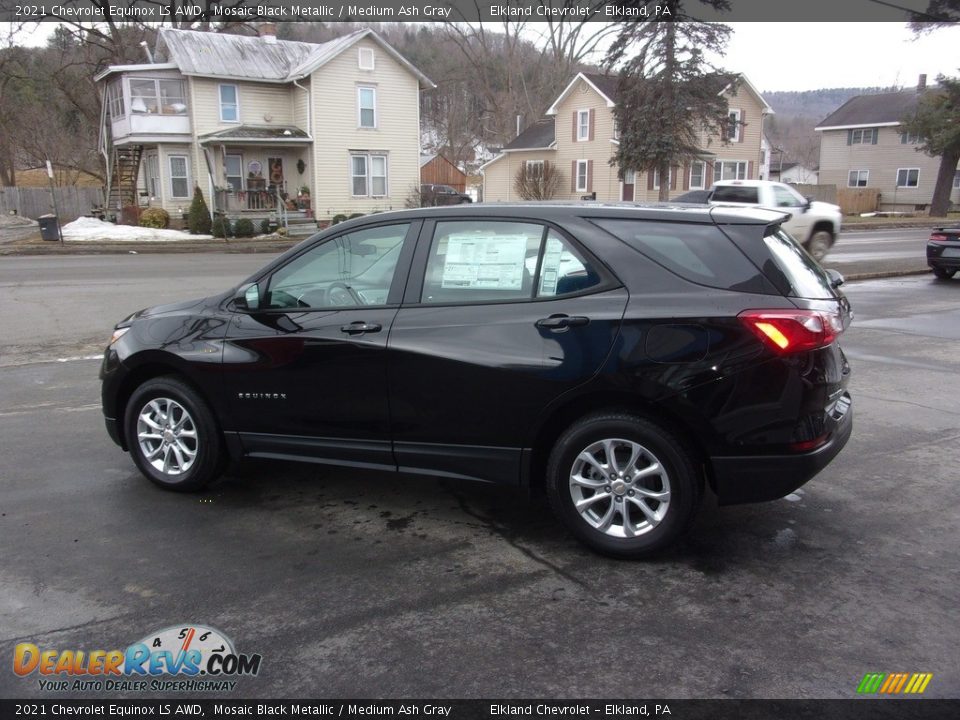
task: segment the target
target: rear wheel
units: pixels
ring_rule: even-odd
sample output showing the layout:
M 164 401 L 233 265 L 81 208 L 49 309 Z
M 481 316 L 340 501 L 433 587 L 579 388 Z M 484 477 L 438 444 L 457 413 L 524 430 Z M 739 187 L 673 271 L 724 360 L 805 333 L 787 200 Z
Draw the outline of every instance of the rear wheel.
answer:
M 807 243 L 807 250 L 813 258 L 819 261 L 823 259 L 829 251 L 833 243 L 833 236 L 829 231 L 823 230 L 818 230 L 812 234 Z
M 600 414 L 586 417 L 568 429 L 558 440 L 550 456 L 547 473 L 547 493 L 555 513 L 577 538 L 598 552 L 619 558 L 639 558 L 657 552 L 675 541 L 693 518 L 702 493 L 702 484 L 689 451 L 677 437 L 648 420 L 628 414 Z
M 212 412 L 196 391 L 179 379 L 167 376 L 149 380 L 134 391 L 127 405 L 125 416 L 125 432 L 131 454 L 138 468 L 150 480 L 159 486 L 176 491 L 193 491 L 203 488 L 220 473 L 224 456 L 223 441 Z
M 933 268 L 933 272 L 936 278 L 943 280 L 948 280 L 952 278 L 957 270 L 950 270 L 939 268 Z

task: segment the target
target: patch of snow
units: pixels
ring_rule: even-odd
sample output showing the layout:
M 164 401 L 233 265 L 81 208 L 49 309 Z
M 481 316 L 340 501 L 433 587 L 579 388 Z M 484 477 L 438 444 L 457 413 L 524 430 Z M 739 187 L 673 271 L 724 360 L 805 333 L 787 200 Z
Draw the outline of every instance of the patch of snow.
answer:
M 29 218 L 17 215 L 3 214 L 5 215 L 0 215 L 0 228 L 38 227 L 38 222 Z
M 83 217 L 62 226 L 62 232 L 65 240 L 78 241 L 110 241 L 133 242 L 161 242 L 195 240 L 208 240 L 213 239 L 213 235 L 192 235 L 184 231 L 119 225 L 92 218 Z

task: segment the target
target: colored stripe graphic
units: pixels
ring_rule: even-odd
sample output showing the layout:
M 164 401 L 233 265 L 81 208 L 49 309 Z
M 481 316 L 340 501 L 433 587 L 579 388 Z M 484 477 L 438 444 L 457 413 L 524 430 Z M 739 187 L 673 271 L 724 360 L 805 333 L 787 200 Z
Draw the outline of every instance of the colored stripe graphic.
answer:
M 857 693 L 862 694 L 911 694 L 923 694 L 933 677 L 933 673 L 866 673 L 857 688 Z

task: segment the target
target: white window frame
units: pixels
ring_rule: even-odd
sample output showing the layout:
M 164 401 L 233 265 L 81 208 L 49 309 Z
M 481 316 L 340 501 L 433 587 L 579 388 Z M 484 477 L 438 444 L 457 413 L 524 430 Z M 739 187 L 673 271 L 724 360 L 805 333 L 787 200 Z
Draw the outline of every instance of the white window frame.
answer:
M 239 174 L 231 177 L 240 177 L 240 187 L 232 187 L 232 192 L 240 192 L 244 191 L 244 180 L 245 176 L 244 169 L 243 153 L 229 152 L 224 155 L 224 178 L 226 182 L 228 180 L 227 169 L 227 158 L 239 158 L 240 163 L 239 168 Z
M 542 179 L 544 168 L 544 160 L 525 160 L 525 171 L 528 178 L 533 178 Z M 539 168 L 539 170 L 535 172 L 533 168 Z
M 355 153 L 350 155 L 350 187 L 352 197 L 369 197 L 369 157 L 364 154 Z M 356 194 L 354 180 L 361 177 L 364 179 L 364 192 L 361 194 Z M 359 158 L 364 161 L 364 172 L 362 176 L 355 173 L 355 160 Z
M 913 145 L 921 143 L 921 137 L 917 134 L 902 132 L 900 134 L 901 138 L 900 140 L 901 144 L 906 144 Z
M 653 178 L 653 189 L 658 190 L 660 189 L 660 182 L 659 169 L 655 167 Z M 672 170 L 673 170 L 672 166 L 668 170 L 668 187 L 672 185 L 673 180 L 672 175 Z
M 389 196 L 388 174 L 388 160 L 386 155 L 382 154 L 372 154 L 368 156 L 368 189 L 371 197 L 378 198 Z M 374 178 L 383 178 L 383 193 L 381 194 L 375 192 Z M 383 160 L 383 175 L 378 175 L 374 173 L 375 160 Z
M 741 122 L 742 114 L 742 109 L 728 109 L 727 142 L 741 142 L 742 128 Z M 730 123 L 732 118 L 733 120 L 733 132 L 731 133 Z
M 587 192 L 587 188 L 589 181 L 589 160 L 576 160 L 575 192 Z M 580 184 L 581 172 L 581 168 L 582 166 L 583 185 Z
M 722 170 L 725 165 L 736 165 L 735 177 L 726 179 L 743 180 L 747 178 L 748 168 L 748 162 L 739 160 L 716 160 L 713 167 L 714 183 L 724 180 Z
M 358 68 L 362 70 L 369 70 L 371 71 L 375 69 L 375 60 L 374 49 L 361 47 L 358 50 Z M 370 61 L 367 63 L 364 62 L 365 56 Z
M 168 162 L 170 194 L 170 199 L 190 199 L 190 189 L 191 185 L 190 178 L 190 168 L 189 155 L 173 153 L 167 156 Z M 174 187 L 174 179 L 186 179 L 186 194 L 182 196 L 175 194 Z M 173 159 L 183 159 L 185 171 L 185 176 L 174 175 Z
M 378 125 L 377 108 L 377 96 L 376 87 L 367 85 L 359 85 L 357 88 L 357 127 L 360 129 L 377 129 Z M 372 108 L 364 108 L 362 104 L 362 95 L 364 91 L 368 91 L 372 93 Z M 372 109 L 373 115 L 373 125 L 364 125 L 362 119 L 364 109 Z
M 869 182 L 869 170 L 857 169 L 859 170 L 850 170 L 848 173 L 848 182 L 847 187 L 853 188 L 860 187 L 867 187 Z M 857 177 L 856 182 L 852 183 L 850 182 L 855 173 Z M 860 184 L 860 180 L 861 174 L 863 177 L 863 185 Z
M 689 190 L 701 190 L 705 189 L 706 177 L 706 163 L 703 161 L 695 161 L 690 164 Z M 701 167 L 700 178 L 700 185 L 694 185 L 694 168 L 699 165 Z
M 381 152 L 369 153 L 355 152 L 350 154 L 350 182 L 351 196 L 355 198 L 367 197 L 374 198 L 380 198 L 389 197 L 389 154 Z M 354 162 L 355 158 L 363 158 L 365 172 L 363 176 L 354 173 Z M 384 194 L 374 193 L 374 186 L 373 179 L 382 177 L 384 181 Z M 354 180 L 363 177 L 365 190 L 363 194 L 355 194 Z M 374 160 L 382 160 L 384 175 L 374 175 L 373 168 Z
M 896 176 L 896 188 L 914 189 L 919 187 L 919 182 L 920 168 L 898 168 Z M 912 171 L 916 171 L 916 183 L 912 185 L 909 182 L 909 176 Z M 900 172 L 906 172 L 906 180 L 907 184 L 900 185 Z
M 219 113 L 220 121 L 224 123 L 240 123 L 240 108 L 239 85 L 230 83 L 222 83 L 218 85 L 218 95 Z M 231 86 L 234 90 L 235 102 L 231 103 L 225 103 L 223 97 L 223 88 Z M 224 118 L 224 107 L 233 105 L 235 109 L 236 118 L 232 120 Z
M 155 152 L 145 154 L 145 172 L 146 176 L 147 190 L 151 198 L 157 198 L 161 196 L 160 190 L 162 188 L 160 176 L 159 154 Z
M 953 189 L 960 189 L 960 169 L 957 169 L 955 173 L 952 186 Z
M 577 141 L 580 142 L 589 141 L 590 133 L 590 109 L 582 109 L 577 111 Z
M 852 130 L 851 139 L 851 145 L 862 144 L 873 144 L 874 133 L 877 133 L 877 128 L 864 128 Z

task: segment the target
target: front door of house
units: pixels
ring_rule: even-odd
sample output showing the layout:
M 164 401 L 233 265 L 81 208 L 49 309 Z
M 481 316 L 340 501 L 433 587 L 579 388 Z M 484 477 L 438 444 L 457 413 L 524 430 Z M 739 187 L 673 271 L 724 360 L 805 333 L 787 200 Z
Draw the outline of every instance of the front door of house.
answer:
M 635 173 L 632 169 L 625 172 L 622 187 L 622 201 L 632 202 L 634 199 Z

